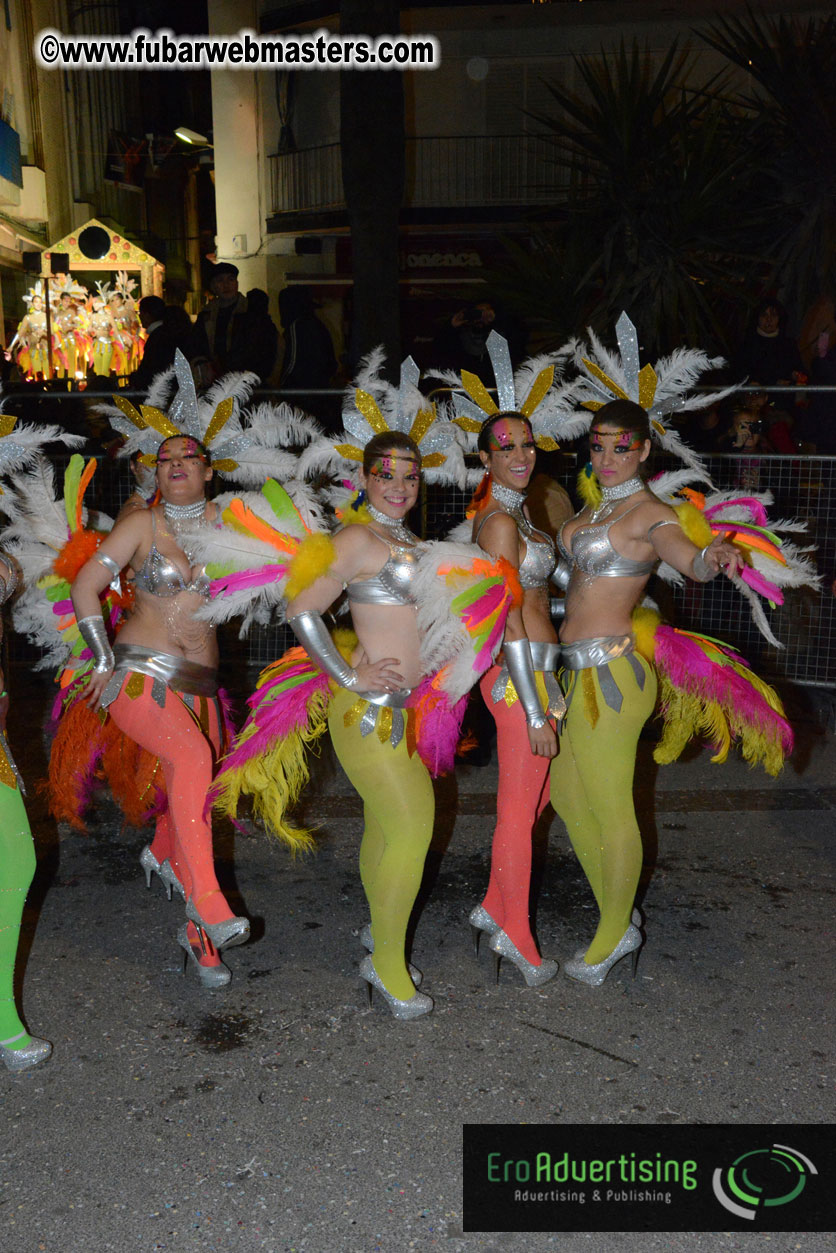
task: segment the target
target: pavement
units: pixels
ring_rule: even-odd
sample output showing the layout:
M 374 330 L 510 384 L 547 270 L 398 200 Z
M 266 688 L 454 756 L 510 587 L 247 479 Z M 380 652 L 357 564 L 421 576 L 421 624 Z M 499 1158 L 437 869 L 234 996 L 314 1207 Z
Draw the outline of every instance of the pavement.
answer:
M 17 1077 L 1 1071 L 0 1250 L 4 1253 L 191 1253 L 195 1249 L 299 1253 L 378 1253 L 531 1250 L 825 1249 L 832 1245 L 825 1233 L 479 1233 L 462 1231 L 462 1128 L 465 1123 L 648 1124 L 827 1122 L 833 1120 L 832 1025 L 834 967 L 831 941 L 836 752 L 825 700 L 799 699 L 798 752 L 777 781 L 733 759 L 720 767 L 699 750 L 671 767 L 654 767 L 651 739 L 642 742 L 635 788 L 647 855 L 640 900 L 647 934 L 635 981 L 624 961 L 598 990 L 559 977 L 535 990 L 505 964 L 496 983 L 487 952 L 475 960 L 466 917 L 486 885 L 497 767 L 465 765 L 438 786 L 438 823 L 416 918 L 411 955 L 436 1003 L 434 1014 L 412 1023 L 394 1023 L 378 998 L 370 1010 L 357 976 L 360 927 L 368 920 L 356 867 L 361 820 L 358 802 L 327 748 L 317 763 L 304 814 L 320 828 L 317 854 L 295 861 L 251 823 L 216 830 L 219 877 L 235 908 L 253 919 L 252 940 L 227 954 L 234 978 L 227 989 L 207 992 L 182 972 L 175 937 L 183 903 L 167 901 L 158 879 L 147 892 L 137 859 L 148 833 L 125 826 L 106 795 L 97 802 L 87 835 L 55 827 L 34 784 L 45 768 L 42 720 L 50 696 L 46 683 L 12 674 L 11 745 L 26 777 L 40 864 L 25 915 L 21 976 L 24 1013 L 31 1030 L 55 1043 L 49 1063 Z M 594 928 L 595 910 L 559 820 L 546 812 L 536 838 L 537 930 L 543 954 L 564 960 Z

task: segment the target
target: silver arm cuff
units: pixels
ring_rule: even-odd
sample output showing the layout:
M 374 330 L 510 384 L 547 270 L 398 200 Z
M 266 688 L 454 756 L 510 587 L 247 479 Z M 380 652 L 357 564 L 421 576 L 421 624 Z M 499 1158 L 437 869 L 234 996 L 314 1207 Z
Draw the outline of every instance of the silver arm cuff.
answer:
M 85 643 L 91 650 L 95 664 L 94 673 L 109 673 L 115 666 L 114 656 L 107 636 L 104 622 L 101 616 L 91 616 L 78 620 L 77 624 L 81 635 Z
M 303 611 L 288 620 L 288 624 L 303 647 L 324 672 L 342 687 L 350 689 L 356 686 L 358 679 L 357 671 L 347 664 L 339 652 L 319 612 Z
M 551 578 L 554 585 L 565 592 L 568 588 L 570 582 L 572 571 L 572 566 L 565 558 L 561 556 Z
M 550 617 L 555 618 L 564 618 L 566 609 L 566 602 L 565 597 L 551 597 L 549 603 L 549 609 Z
M 547 720 L 542 708 L 540 696 L 537 690 L 531 653 L 528 638 L 503 643 L 504 661 L 517 694 L 518 699 L 523 708 L 528 726 L 537 729 L 543 727 Z
M 711 568 L 705 560 L 705 555 L 711 544 L 707 544 L 693 560 L 692 567 L 693 578 L 697 581 L 702 582 L 707 582 L 713 580 L 719 572 Z

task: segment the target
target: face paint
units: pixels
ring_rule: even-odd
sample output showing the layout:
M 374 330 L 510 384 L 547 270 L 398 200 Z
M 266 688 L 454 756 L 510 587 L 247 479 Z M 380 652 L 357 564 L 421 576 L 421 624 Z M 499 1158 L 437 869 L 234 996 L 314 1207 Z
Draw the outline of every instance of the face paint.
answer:
M 643 447 L 644 439 L 637 431 L 627 429 L 603 430 L 593 427 L 591 431 L 592 440 L 600 442 L 601 437 L 615 438 L 614 447 L 620 450 L 629 452 L 638 451 Z
M 488 432 L 487 438 L 489 453 L 511 451 L 517 446 L 512 423 L 522 421 L 518 419 L 507 419 L 503 418 L 492 425 Z M 522 446 L 530 445 L 533 441 L 531 430 L 526 422 L 522 422 L 524 433 L 522 439 Z
M 413 456 L 388 453 L 380 456 L 373 461 L 369 471 L 371 475 L 378 477 L 385 475 L 391 475 L 396 472 L 398 460 L 404 464 L 404 474 L 409 475 L 416 475 L 420 473 L 420 466 Z
M 158 453 L 158 462 L 166 462 L 172 460 L 175 456 L 179 459 L 199 459 L 205 463 L 207 459 L 197 442 L 193 439 L 188 437 L 183 437 L 183 448 L 181 454 L 172 454 L 165 445 L 162 450 Z

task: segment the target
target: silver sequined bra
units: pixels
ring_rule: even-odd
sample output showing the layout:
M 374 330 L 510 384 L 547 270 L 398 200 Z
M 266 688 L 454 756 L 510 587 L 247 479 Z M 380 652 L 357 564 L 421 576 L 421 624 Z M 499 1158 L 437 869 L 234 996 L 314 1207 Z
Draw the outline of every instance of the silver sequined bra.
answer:
M 170 598 L 186 591 L 195 593 L 208 598 L 210 594 L 210 580 L 203 569 L 194 579 L 187 582 L 179 569 L 170 558 L 161 553 L 155 544 L 156 526 L 156 519 L 152 511 L 152 546 L 142 566 L 135 576 L 134 583 L 137 588 L 154 596 L 162 598 Z
M 346 589 L 350 603 L 366 604 L 410 606 L 415 604 L 415 597 L 412 588 L 417 573 L 418 553 L 416 548 L 389 544 L 390 554 L 381 570 L 370 578 L 349 583 Z
M 523 590 L 529 590 L 537 588 L 546 588 L 557 565 L 555 548 L 551 539 L 543 532 L 537 531 L 531 526 L 529 533 L 523 532 L 517 522 L 517 529 L 526 546 L 526 552 L 518 570 L 519 583 Z M 493 510 L 482 519 L 474 537 L 475 542 L 486 521 L 497 513 L 508 512 L 504 510 Z M 536 540 L 533 535 L 543 535 L 544 539 Z
M 629 513 L 631 509 L 610 522 L 599 525 L 579 527 L 571 537 L 571 552 L 563 542 L 564 523 L 558 534 L 558 546 L 561 556 L 571 565 L 575 566 L 587 575 L 614 578 L 643 576 L 652 573 L 658 559 L 639 561 L 619 554 L 614 548 L 609 537 L 609 531 L 615 521 L 619 521 Z

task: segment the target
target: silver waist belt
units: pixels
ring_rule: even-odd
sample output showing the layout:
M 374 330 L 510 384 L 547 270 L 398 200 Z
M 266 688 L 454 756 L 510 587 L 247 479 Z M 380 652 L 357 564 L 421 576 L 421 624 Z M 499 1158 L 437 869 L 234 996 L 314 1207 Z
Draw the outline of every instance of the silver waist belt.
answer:
M 208 697 L 214 697 L 218 692 L 217 672 L 215 668 L 192 662 L 180 656 L 150 650 L 140 646 L 116 643 L 114 647 L 115 669 L 103 693 L 102 706 L 106 707 L 115 700 L 121 688 L 124 675 L 132 671 L 148 676 L 153 680 L 152 695 L 158 704 L 164 704 L 164 688 L 169 687 L 178 693 Z
M 390 693 L 379 693 L 362 690 L 349 689 L 354 695 L 378 706 L 385 706 L 402 709 L 406 706 L 413 689 L 399 689 Z
M 567 644 L 561 644 L 561 659 L 564 667 L 569 670 L 580 670 L 600 667 L 634 651 L 635 639 L 633 635 L 628 635 L 590 638 Z

